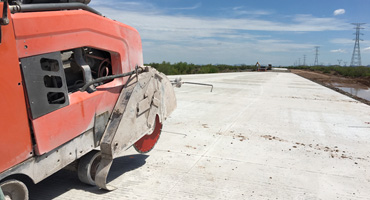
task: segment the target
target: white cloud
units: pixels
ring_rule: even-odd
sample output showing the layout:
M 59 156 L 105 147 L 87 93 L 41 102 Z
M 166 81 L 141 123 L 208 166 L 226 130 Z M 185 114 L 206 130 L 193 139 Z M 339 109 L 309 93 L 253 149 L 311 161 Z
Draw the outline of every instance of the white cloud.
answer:
M 236 7 L 232 8 L 234 14 L 239 15 L 269 15 L 273 14 L 273 12 L 265 10 L 252 10 L 244 9 L 244 7 L 242 6 L 238 6 L 240 7 Z
M 330 42 L 334 44 L 339 44 L 349 46 L 353 46 L 355 42 L 353 39 L 349 38 L 333 38 L 335 39 L 331 39 Z M 370 45 L 370 41 L 368 40 L 362 40 L 364 41 L 360 41 L 360 45 Z
M 370 51 L 370 47 L 367 47 L 362 50 L 366 51 Z
M 338 9 L 333 12 L 333 13 L 335 16 L 345 14 L 345 9 Z
M 331 39 L 330 42 L 336 44 L 344 44 L 342 45 L 354 44 L 354 41 L 352 39 L 346 38 L 333 38 L 335 39 Z
M 298 31 L 326 31 L 343 30 L 347 30 L 351 28 L 350 24 L 344 21 L 333 18 L 313 17 L 315 16 L 304 14 L 306 15 L 300 14 L 302 15 L 298 15 L 294 16 L 293 21 L 297 23 L 284 24 L 284 29 L 288 25 L 292 26 L 293 27 Z M 292 31 L 288 29 L 287 31 Z
M 108 0 L 102 1 L 97 0 L 89 2 L 89 6 L 90 6 L 94 8 L 106 7 L 110 7 L 127 11 L 134 11 L 145 10 L 145 13 L 158 13 L 158 11 L 153 4 L 138 2 L 140 1 L 118 1 Z M 103 15 L 109 14 L 107 13 L 103 13 Z
M 289 23 L 285 23 L 251 18 L 216 18 L 198 17 L 178 15 L 170 15 L 162 13 L 135 12 L 129 11 L 123 11 L 116 9 L 105 7 L 97 7 L 98 10 L 112 18 L 134 27 L 141 31 L 145 30 L 158 31 L 162 34 L 171 34 L 177 38 L 182 36 L 191 37 L 212 37 L 224 35 L 228 35 L 237 31 L 245 31 L 249 30 L 262 31 L 276 31 L 301 32 L 336 30 L 344 30 L 348 29 L 348 24 L 342 21 L 331 18 L 318 18 L 308 15 L 300 15 L 293 17 L 293 22 Z
M 347 30 L 353 27 L 345 21 L 331 17 L 325 18 L 315 17 L 311 15 L 295 15 L 287 17 L 280 22 L 273 18 L 266 19 L 260 18 L 256 15 L 270 14 L 268 12 L 260 11 L 239 17 L 234 18 L 225 16 L 219 17 L 207 17 L 179 14 L 174 14 L 177 8 L 159 8 L 153 4 L 146 2 L 137 1 L 133 2 L 124 2 L 109 0 L 101 1 L 95 0 L 89 5 L 111 18 L 136 28 L 139 32 L 143 41 L 143 45 L 144 57 L 146 62 L 160 62 L 164 60 L 172 62 L 184 61 L 198 63 L 225 63 L 229 64 L 238 63 L 255 63 L 255 59 L 262 60 L 267 56 L 283 64 L 284 60 L 291 60 L 292 54 L 280 54 L 280 52 L 290 52 L 303 54 L 316 46 L 308 42 L 295 42 L 291 40 L 282 40 L 276 36 L 272 37 L 273 32 L 284 32 L 299 33 L 325 31 Z M 232 11 L 243 11 L 243 7 L 234 7 Z M 183 8 L 194 9 L 202 5 L 200 4 Z M 264 32 L 253 32 L 255 31 L 266 31 Z
M 172 8 L 170 9 L 177 10 L 193 10 L 201 7 L 202 4 L 200 3 L 199 3 L 195 4 L 195 5 L 190 7 L 186 7 Z
M 343 49 L 337 49 L 335 50 L 330 50 L 330 52 L 335 53 L 346 53 L 347 51 Z
M 334 18 L 321 18 L 310 15 L 296 15 L 290 18 L 292 22 L 278 22 L 274 20 L 265 20 L 256 18 L 255 16 L 239 18 L 217 17 L 204 17 L 168 14 L 168 10 L 179 9 L 195 9 L 202 5 L 200 4 L 191 7 L 177 8 L 159 8 L 154 5 L 147 2 L 118 2 L 110 0 L 101 1 L 95 0 L 90 5 L 109 17 L 133 26 L 137 29 L 137 25 L 147 28 L 159 30 L 183 30 L 196 29 L 204 31 L 221 29 L 224 30 L 246 30 L 269 31 L 284 31 L 299 32 L 337 30 L 347 30 L 352 27 L 345 21 Z M 242 11 L 243 7 L 236 7 L 232 10 L 240 11 L 252 14 L 262 15 L 273 14 L 269 12 L 261 10 L 251 11 Z

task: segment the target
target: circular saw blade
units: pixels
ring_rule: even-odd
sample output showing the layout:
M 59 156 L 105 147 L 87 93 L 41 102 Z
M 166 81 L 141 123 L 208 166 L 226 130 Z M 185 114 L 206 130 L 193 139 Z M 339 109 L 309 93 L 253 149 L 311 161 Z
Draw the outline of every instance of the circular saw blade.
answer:
M 149 135 L 145 135 L 140 139 L 133 145 L 136 151 L 140 153 L 147 153 L 153 149 L 159 138 L 161 133 L 162 127 L 162 123 L 160 123 L 159 118 L 157 115 L 155 121 L 155 126 L 153 132 Z

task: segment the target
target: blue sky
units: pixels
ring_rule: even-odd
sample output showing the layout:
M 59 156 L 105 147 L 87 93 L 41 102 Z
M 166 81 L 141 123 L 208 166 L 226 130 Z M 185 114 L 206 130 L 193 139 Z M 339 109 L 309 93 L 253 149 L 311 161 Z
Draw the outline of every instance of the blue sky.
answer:
M 288 0 L 230 0 L 226 1 L 206 0 L 140 0 L 136 1 L 114 0 L 92 0 L 90 6 L 101 12 L 106 16 L 136 28 L 142 37 L 144 59 L 144 63 L 168 61 L 172 62 L 184 62 L 200 64 L 254 64 L 258 61 L 263 64 L 284 65 L 292 65 L 299 62 L 303 65 L 304 55 L 306 55 L 306 64 L 311 66 L 314 62 L 314 46 L 320 46 L 319 54 L 319 63 L 324 65 L 333 64 L 338 64 L 338 60 L 342 60 L 341 65 L 345 62 L 349 65 L 351 60 L 354 43 L 353 26 L 349 23 L 356 22 L 367 23 L 362 31 L 363 35 L 360 44 L 362 61 L 362 65 L 370 65 L 370 0 L 312 0 L 308 1 Z

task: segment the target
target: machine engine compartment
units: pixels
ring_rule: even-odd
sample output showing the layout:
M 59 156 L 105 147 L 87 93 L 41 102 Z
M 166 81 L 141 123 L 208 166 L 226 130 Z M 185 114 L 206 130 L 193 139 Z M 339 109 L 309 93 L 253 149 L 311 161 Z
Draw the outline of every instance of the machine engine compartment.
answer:
M 20 59 L 22 71 L 28 96 L 28 104 L 30 108 L 33 119 L 37 118 L 61 108 L 69 105 L 69 101 L 68 94 L 79 91 L 81 87 L 95 79 L 112 75 L 111 54 L 108 52 L 88 47 L 82 47 L 80 48 L 72 49 L 59 52 L 48 53 L 24 58 Z M 96 83 L 95 83 L 89 87 L 88 93 L 94 92 L 96 87 L 111 81 L 112 79 Z
M 91 72 L 93 79 L 104 77 L 112 74 L 111 56 L 109 52 L 87 47 L 83 47 L 82 50 L 84 59 L 89 66 L 90 66 Z M 62 61 L 65 74 L 68 91 L 70 93 L 78 91 L 84 84 L 86 84 L 82 68 L 77 64 L 74 51 L 72 50 L 67 50 L 61 52 Z M 109 82 L 107 81 L 94 86 L 97 86 Z

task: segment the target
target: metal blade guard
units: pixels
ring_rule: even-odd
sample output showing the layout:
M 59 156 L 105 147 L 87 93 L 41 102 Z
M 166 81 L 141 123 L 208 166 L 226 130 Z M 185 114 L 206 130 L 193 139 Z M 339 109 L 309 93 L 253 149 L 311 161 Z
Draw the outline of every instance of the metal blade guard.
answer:
M 113 159 L 119 155 L 121 151 L 126 149 L 133 145 L 138 149 L 142 143 L 141 137 L 143 140 L 153 134 L 157 134 L 161 127 L 162 123 L 172 112 L 176 107 L 176 97 L 171 83 L 165 75 L 150 67 L 145 67 L 140 74 L 137 73 L 129 77 L 127 82 L 120 95 L 107 125 L 101 141 L 101 161 L 97 170 L 95 178 L 96 185 L 103 189 L 112 190 L 116 188 L 107 185 L 106 180 L 109 170 L 112 164 Z M 143 148 L 146 152 L 154 146 L 156 139 L 152 145 L 148 148 L 148 144 Z M 158 139 L 159 135 L 155 135 L 154 138 Z

